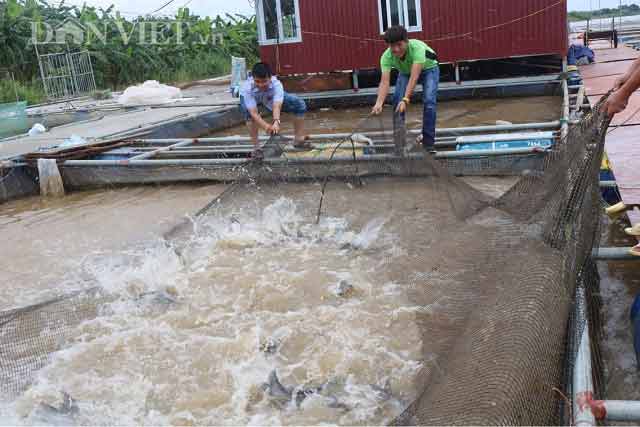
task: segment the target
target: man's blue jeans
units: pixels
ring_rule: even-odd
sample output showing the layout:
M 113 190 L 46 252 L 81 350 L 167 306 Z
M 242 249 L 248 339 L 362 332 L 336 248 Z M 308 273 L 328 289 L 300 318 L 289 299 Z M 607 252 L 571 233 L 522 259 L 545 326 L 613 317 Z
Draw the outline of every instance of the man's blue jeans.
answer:
M 436 129 L 436 119 L 437 97 L 440 75 L 439 67 L 436 67 L 422 72 L 418 81 L 423 87 L 423 102 L 424 106 L 423 115 L 423 145 L 425 149 L 429 150 L 433 149 L 435 143 Z M 395 110 L 406 93 L 406 88 L 410 79 L 409 75 L 400 73 L 398 76 L 393 97 L 394 117 L 394 130 L 405 125 L 405 114 L 396 114 Z

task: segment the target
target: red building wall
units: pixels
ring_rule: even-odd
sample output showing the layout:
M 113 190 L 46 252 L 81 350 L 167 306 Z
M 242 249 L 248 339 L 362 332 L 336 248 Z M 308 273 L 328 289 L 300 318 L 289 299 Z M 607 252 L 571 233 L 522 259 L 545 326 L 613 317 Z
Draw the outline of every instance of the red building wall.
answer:
M 566 0 L 422 0 L 422 33 L 410 33 L 410 37 L 422 39 L 435 48 L 442 62 L 453 62 L 545 54 L 556 54 L 565 55 L 568 47 Z M 269 63 L 280 75 L 378 68 L 379 58 L 386 46 L 381 39 L 377 0 L 299 0 L 302 35 L 302 43 L 261 46 L 262 60 Z

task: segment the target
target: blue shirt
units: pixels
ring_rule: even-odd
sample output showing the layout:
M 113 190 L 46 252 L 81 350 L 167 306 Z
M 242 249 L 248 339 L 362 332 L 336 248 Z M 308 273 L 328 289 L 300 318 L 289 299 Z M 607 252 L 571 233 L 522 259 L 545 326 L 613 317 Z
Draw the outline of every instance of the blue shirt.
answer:
M 253 78 L 249 77 L 247 81 L 242 85 L 241 94 L 244 100 L 244 104 L 247 109 L 257 108 L 260 103 L 272 112 L 274 102 L 284 102 L 284 89 L 282 83 L 273 75 L 267 91 L 262 91 L 256 86 Z

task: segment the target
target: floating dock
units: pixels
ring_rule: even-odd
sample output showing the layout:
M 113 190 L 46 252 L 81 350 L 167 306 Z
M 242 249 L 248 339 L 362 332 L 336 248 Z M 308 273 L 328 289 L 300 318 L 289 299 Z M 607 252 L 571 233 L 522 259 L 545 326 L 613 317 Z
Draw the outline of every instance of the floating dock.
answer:
M 616 116 L 613 121 L 606 139 L 606 151 L 617 185 L 622 201 L 629 206 L 640 206 L 640 90 L 631 96 L 627 109 L 622 113 Z M 640 51 L 627 45 L 621 45 L 617 48 L 611 48 L 608 43 L 594 43 L 591 47 L 596 52 L 596 63 L 579 67 L 582 76 L 587 97 L 592 105 L 596 104 L 602 96 L 608 93 L 613 86 L 616 79 L 627 72 L 635 60 L 640 57 Z M 632 225 L 640 224 L 640 212 L 637 208 L 628 212 L 628 216 Z
M 18 197 L 38 194 L 38 172 L 36 165 L 38 159 L 56 159 L 66 188 L 73 189 L 119 185 L 208 181 L 228 182 L 243 178 L 247 159 L 252 151 L 247 137 L 206 138 L 213 133 L 242 124 L 243 118 L 236 100 L 222 87 L 206 90 L 194 86 L 182 95 L 186 98 L 171 104 L 124 108 L 111 101 L 94 105 L 80 104 L 76 110 L 87 112 L 105 111 L 104 116 L 58 127 L 35 137 L 20 136 L 0 141 L 0 202 Z M 444 83 L 440 86 L 438 96 L 441 101 L 466 99 L 541 96 L 557 96 L 563 103 L 556 120 L 543 123 L 522 123 L 437 130 L 437 157 L 452 173 L 460 175 L 516 175 L 535 170 L 542 163 L 547 149 L 566 133 L 575 95 L 562 74 L 549 74 L 540 76 Z M 349 169 L 354 165 L 353 153 L 338 153 L 330 159 L 324 152 L 305 155 L 286 154 L 280 158 L 267 159 L 264 165 L 280 169 L 290 178 L 302 179 L 326 170 L 329 162 L 335 167 L 339 177 L 340 164 Z M 395 174 L 390 170 L 379 167 L 393 160 L 400 160 L 391 128 L 381 132 L 363 132 L 374 146 L 358 150 L 356 161 L 363 174 Z M 372 105 L 376 97 L 376 88 L 301 94 L 311 110 Z M 312 135 L 311 141 L 316 147 L 347 140 L 350 135 L 333 134 L 329 135 Z M 70 147 L 59 145 L 74 135 L 82 137 L 87 143 Z M 494 148 L 471 145 L 460 139 L 461 135 L 484 143 Z M 511 141 L 503 134 L 524 134 L 525 138 Z M 411 131 L 406 135 L 407 141 L 414 140 L 419 132 Z M 488 135 L 491 139 L 488 144 L 484 141 Z M 54 110 L 60 106 L 45 108 Z

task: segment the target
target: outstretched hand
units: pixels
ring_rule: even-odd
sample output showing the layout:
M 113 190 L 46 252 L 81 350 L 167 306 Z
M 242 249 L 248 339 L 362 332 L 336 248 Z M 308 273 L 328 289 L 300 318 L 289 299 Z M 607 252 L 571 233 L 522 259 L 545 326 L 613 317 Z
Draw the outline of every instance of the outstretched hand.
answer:
M 271 126 L 271 132 L 269 132 L 273 135 L 276 135 L 280 133 L 280 124 L 278 121 L 274 121 L 274 122 Z
M 611 94 L 606 102 L 603 107 L 609 117 L 612 117 L 617 114 L 625 110 L 627 106 L 628 102 L 628 98 L 621 90 L 617 90 Z
M 407 105 L 405 101 L 401 101 L 398 105 L 396 109 L 396 113 L 402 114 L 406 112 L 407 108 Z
M 374 115 L 378 115 L 382 113 L 383 109 L 383 105 L 381 104 L 376 104 L 372 109 L 371 114 Z

